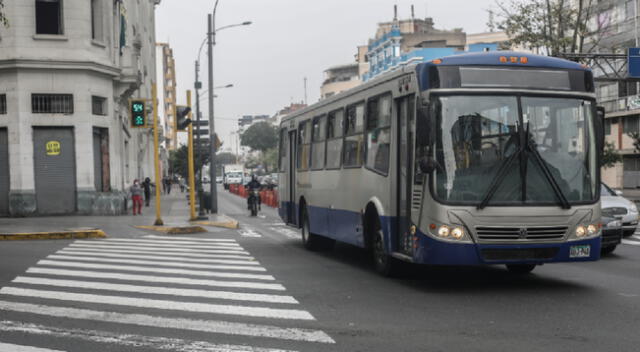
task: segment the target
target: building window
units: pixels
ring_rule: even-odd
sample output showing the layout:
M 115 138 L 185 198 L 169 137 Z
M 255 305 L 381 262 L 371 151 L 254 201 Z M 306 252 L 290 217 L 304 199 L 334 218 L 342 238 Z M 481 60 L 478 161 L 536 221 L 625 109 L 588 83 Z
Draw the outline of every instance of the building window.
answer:
M 638 94 L 637 86 L 637 82 L 628 82 L 620 81 L 618 84 L 618 97 L 622 97 L 633 96 Z
M 347 114 L 345 124 L 345 135 L 343 165 L 346 167 L 361 167 L 363 163 L 364 149 L 364 139 L 363 135 L 364 125 L 364 103 L 358 103 L 347 108 Z
M 0 94 L 0 114 L 5 114 L 7 113 L 7 109 L 6 94 Z
M 92 114 L 95 115 L 105 116 L 108 114 L 107 111 L 107 99 L 103 97 L 96 96 L 92 96 Z
M 58 35 L 63 34 L 62 13 L 62 0 L 36 0 L 36 34 L 43 34 Z
M 612 122 L 611 119 L 606 119 L 604 123 L 604 127 L 605 135 L 611 135 L 611 126 Z
M 32 113 L 49 113 L 72 114 L 74 113 L 73 95 L 69 94 L 32 94 Z
M 366 167 L 384 174 L 388 174 L 390 153 L 391 131 L 391 96 L 387 95 L 379 98 L 370 99 L 367 104 L 367 146 Z
M 99 41 L 103 41 L 103 20 L 102 9 L 101 5 L 103 0 L 91 0 L 91 9 L 92 31 L 92 39 Z
M 329 113 L 327 124 L 327 138 L 326 161 L 326 169 L 336 169 L 340 168 L 341 164 L 342 148 L 343 146 L 344 114 L 343 110 L 339 110 Z
M 639 117 L 637 116 L 628 116 L 630 117 L 623 118 L 623 132 L 626 133 L 635 133 L 640 131 L 639 126 Z
M 325 148 L 326 120 L 326 116 L 316 117 L 313 121 L 312 133 L 312 137 L 311 164 L 311 168 L 315 170 L 323 169 L 325 162 Z

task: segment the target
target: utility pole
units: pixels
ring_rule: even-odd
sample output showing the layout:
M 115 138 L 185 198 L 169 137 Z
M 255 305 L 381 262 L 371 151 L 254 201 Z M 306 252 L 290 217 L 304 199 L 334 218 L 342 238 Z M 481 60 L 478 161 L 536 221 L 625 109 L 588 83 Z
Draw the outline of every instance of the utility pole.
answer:
M 155 168 L 156 202 L 156 219 L 154 225 L 159 226 L 165 225 L 164 224 L 161 218 L 161 192 L 162 182 L 160 169 L 159 156 L 158 115 L 157 87 L 156 82 L 152 86 L 153 122 L 154 146 L 154 164 Z
M 211 213 L 217 214 L 218 210 L 217 197 L 216 168 L 216 147 L 215 126 L 214 103 L 214 83 L 213 60 L 213 48 L 215 44 L 215 7 L 213 14 L 208 14 L 208 66 L 209 70 L 208 74 L 209 100 L 209 106 L 210 150 L 210 196 L 211 194 L 210 207 Z
M 307 77 L 304 77 L 304 103 L 306 106 L 307 102 Z
M 193 134 L 193 125 L 191 122 L 188 127 L 188 165 L 189 187 L 190 211 L 190 220 L 193 221 L 197 220 L 195 209 L 195 197 L 194 190 L 195 186 L 194 161 Z M 187 90 L 187 106 L 191 108 L 191 90 Z M 189 120 L 192 116 L 191 112 L 189 114 Z
M 202 182 L 203 164 L 202 153 L 203 153 L 200 134 L 200 123 L 201 119 L 200 104 L 200 96 L 199 91 L 202 85 L 199 79 L 200 64 L 199 59 L 195 61 L 195 87 L 196 107 L 196 143 L 195 158 L 197 162 L 196 164 L 200 171 L 198 175 L 197 186 L 199 204 L 198 217 L 205 220 L 203 186 Z

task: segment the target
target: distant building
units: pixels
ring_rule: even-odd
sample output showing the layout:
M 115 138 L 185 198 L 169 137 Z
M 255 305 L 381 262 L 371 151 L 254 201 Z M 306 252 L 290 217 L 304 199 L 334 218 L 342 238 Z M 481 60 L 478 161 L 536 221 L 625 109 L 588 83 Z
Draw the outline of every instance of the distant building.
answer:
M 279 126 L 282 119 L 283 118 L 288 115 L 299 110 L 301 110 L 307 107 L 307 106 L 308 105 L 303 102 L 299 102 L 301 103 L 292 103 L 288 106 L 285 107 L 279 111 L 272 117 L 271 116 L 270 121 L 274 126 Z
M 126 191 L 133 181 L 153 174 L 153 139 L 149 129 L 130 128 L 129 103 L 130 98 L 151 99 L 151 88 L 156 76 L 155 47 L 155 7 L 161 0 L 119 0 L 115 1 L 85 0 L 4 0 L 4 12 L 12 24 L 8 27 L 0 26 L 0 216 L 19 216 L 73 214 L 120 214 L 126 211 Z
M 329 68 L 324 72 L 325 76 L 325 79 L 321 87 L 321 99 L 325 99 L 331 96 L 352 88 L 361 84 L 359 68 L 359 63 L 354 63 L 352 64 L 342 65 Z
M 254 124 L 260 122 L 267 121 L 271 118 L 270 117 L 269 115 L 245 115 L 238 119 L 238 126 L 240 131 L 244 131 L 247 128 Z
M 165 146 L 168 150 L 176 150 L 178 147 L 178 137 L 175 123 L 175 112 L 177 96 L 176 90 L 177 84 L 176 79 L 175 62 L 172 48 L 166 43 L 157 43 L 158 50 L 157 57 L 161 62 L 158 68 L 158 81 L 159 109 L 164 133 L 164 137 L 163 141 Z

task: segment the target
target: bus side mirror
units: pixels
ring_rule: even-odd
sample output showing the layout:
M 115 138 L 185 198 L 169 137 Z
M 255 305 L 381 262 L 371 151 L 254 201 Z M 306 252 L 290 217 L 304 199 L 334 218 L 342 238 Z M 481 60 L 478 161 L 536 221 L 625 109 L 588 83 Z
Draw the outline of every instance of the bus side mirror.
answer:
M 596 109 L 597 120 L 596 121 L 596 134 L 599 150 L 601 153 L 604 151 L 605 141 L 605 108 L 599 105 Z
M 430 175 L 437 168 L 437 164 L 435 160 L 431 157 L 430 156 L 422 158 L 419 162 L 419 165 L 420 169 L 423 174 Z

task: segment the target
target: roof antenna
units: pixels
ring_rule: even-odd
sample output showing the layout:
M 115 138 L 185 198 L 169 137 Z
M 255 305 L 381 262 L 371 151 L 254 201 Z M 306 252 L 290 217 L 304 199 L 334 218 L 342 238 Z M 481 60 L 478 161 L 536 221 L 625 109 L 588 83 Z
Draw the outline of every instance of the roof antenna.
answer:
M 412 3 L 411 8 L 411 16 L 412 20 L 415 19 L 415 13 L 414 6 Z
M 394 5 L 394 21 L 395 23 L 398 19 L 398 14 L 397 5 Z

